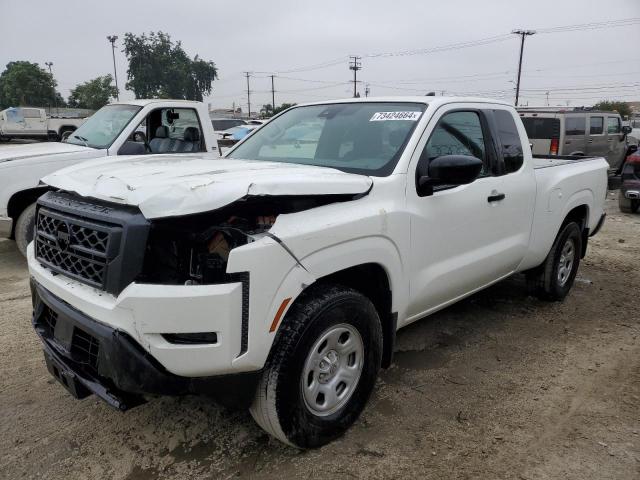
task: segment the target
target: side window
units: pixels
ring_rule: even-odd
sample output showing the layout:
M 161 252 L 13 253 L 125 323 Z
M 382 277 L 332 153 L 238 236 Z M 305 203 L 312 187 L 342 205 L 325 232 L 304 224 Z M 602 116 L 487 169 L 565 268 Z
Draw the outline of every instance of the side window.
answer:
M 603 117 L 590 117 L 590 132 L 589 130 L 590 135 L 598 135 L 603 134 Z
M 444 155 L 465 155 L 477 157 L 482 160 L 484 164 L 481 175 L 486 175 L 488 171 L 488 161 L 482 127 L 478 113 L 470 111 L 459 111 L 446 114 L 441 118 L 431 135 L 420 158 L 428 157 L 429 161 Z
M 616 117 L 607 117 L 607 133 L 610 134 L 619 134 L 621 131 L 621 125 L 620 118 Z
M 187 128 L 194 128 L 198 130 L 198 138 L 200 138 L 200 128 L 197 114 L 195 110 L 191 109 L 181 109 L 176 108 L 172 109 L 164 109 L 162 112 L 161 119 L 162 125 L 168 127 L 168 137 L 179 140 L 185 140 L 184 136 Z
M 566 116 L 565 119 L 565 135 L 584 135 L 585 131 L 586 117 L 580 116 Z
M 494 117 L 496 121 L 500 146 L 505 166 L 505 173 L 510 173 L 518 171 L 521 167 L 523 163 L 523 150 L 521 140 L 514 120 L 512 115 L 509 111 L 501 110 L 494 110 Z

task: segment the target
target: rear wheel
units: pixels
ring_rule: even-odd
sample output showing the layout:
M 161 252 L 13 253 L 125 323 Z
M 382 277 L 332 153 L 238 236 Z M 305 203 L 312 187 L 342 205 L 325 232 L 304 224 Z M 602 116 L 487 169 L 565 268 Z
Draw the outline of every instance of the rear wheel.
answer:
M 34 236 L 36 203 L 35 202 L 25 208 L 18 218 L 15 227 L 15 240 L 18 248 L 22 255 L 26 257 L 26 252 L 28 244 L 32 241 Z
M 62 142 L 66 141 L 73 132 L 75 130 L 68 129 L 66 130 L 61 131 L 60 136 L 59 135 L 61 143 Z
M 582 237 L 579 225 L 574 222 L 569 222 L 562 227 L 544 263 L 539 267 L 527 274 L 528 284 L 533 293 L 543 300 L 558 301 L 565 298 L 572 286 L 579 266 L 582 249 Z
M 382 349 L 382 332 L 379 318 L 374 306 L 366 297 L 352 289 L 336 285 L 318 285 L 303 293 L 289 311 L 279 330 L 250 411 L 257 423 L 266 431 L 283 442 L 299 448 L 312 448 L 321 446 L 343 434 L 360 415 L 374 386 L 381 361 Z

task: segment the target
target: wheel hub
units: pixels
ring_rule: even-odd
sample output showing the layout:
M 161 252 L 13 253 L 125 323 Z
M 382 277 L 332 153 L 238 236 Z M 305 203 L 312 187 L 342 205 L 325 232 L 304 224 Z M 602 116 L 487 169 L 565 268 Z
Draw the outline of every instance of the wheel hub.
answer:
M 364 344 L 358 330 L 350 324 L 339 324 L 328 329 L 320 335 L 310 350 L 305 361 L 300 381 L 303 400 L 307 408 L 314 414 L 318 416 L 327 416 L 333 414 L 345 405 L 356 389 L 358 384 L 364 363 Z
M 575 247 L 573 239 L 567 239 L 561 250 L 557 271 L 558 282 L 560 286 L 564 286 L 570 277 L 575 257 Z

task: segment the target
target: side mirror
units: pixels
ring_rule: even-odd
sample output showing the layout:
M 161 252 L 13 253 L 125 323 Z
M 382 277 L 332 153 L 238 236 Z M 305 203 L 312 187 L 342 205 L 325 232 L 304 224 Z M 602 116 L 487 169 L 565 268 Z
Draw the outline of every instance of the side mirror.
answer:
M 145 144 L 133 141 L 126 141 L 120 148 L 118 151 L 118 155 L 141 155 L 145 154 Z
M 632 127 L 628 126 L 622 126 L 622 134 L 626 135 L 631 133 L 632 131 Z
M 462 155 L 446 155 L 435 158 L 429 162 L 427 158 L 421 158 L 416 171 L 417 177 L 417 188 L 419 196 L 427 196 L 433 194 L 433 187 L 439 185 L 452 185 L 456 186 L 471 183 L 478 178 L 483 166 L 483 161 L 475 157 Z

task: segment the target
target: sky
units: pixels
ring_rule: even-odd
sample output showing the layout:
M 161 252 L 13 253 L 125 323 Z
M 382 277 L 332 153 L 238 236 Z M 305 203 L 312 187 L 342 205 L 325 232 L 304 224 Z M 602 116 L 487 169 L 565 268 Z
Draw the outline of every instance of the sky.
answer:
M 271 101 L 271 73 L 274 77 L 276 104 L 343 98 L 353 96 L 353 72 L 349 70 L 349 55 L 362 56 L 362 70 L 358 71 L 358 91 L 364 96 L 367 84 L 371 96 L 423 95 L 430 91 L 448 95 L 470 95 L 497 98 L 513 102 L 520 46 L 519 36 L 510 34 L 515 28 L 538 31 L 525 39 L 520 104 L 573 106 L 590 105 L 601 99 L 640 101 L 640 19 L 640 0 L 449 0 L 444 2 L 429 0 L 324 0 L 320 2 L 293 0 L 248 0 L 231 2 L 196 0 L 111 1 L 71 0 L 0 0 L 0 69 L 10 61 L 53 62 L 53 72 L 64 98 L 76 84 L 113 72 L 112 51 L 106 36 L 162 30 L 181 42 L 187 54 L 214 61 L 220 73 L 210 97 L 204 99 L 214 108 L 240 107 L 247 112 L 247 83 L 243 72 L 251 72 L 250 83 L 252 112 Z M 128 65 L 119 40 L 115 58 L 122 101 L 134 96 L 124 88 Z M 593 23 L 625 20 L 628 25 L 601 28 Z M 570 25 L 584 25 L 566 29 L 547 30 Z

